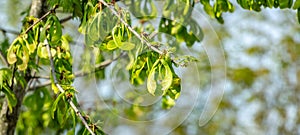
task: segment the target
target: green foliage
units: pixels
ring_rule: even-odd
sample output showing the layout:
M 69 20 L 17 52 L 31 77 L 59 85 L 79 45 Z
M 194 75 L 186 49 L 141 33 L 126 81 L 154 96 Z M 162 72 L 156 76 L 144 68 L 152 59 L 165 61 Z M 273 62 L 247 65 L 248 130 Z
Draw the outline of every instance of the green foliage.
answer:
M 186 2 L 182 0 L 177 1 L 167 0 L 163 10 L 163 17 L 160 22 L 159 27 L 159 31 L 165 33 L 169 34 L 176 37 L 176 38 L 179 43 L 183 42 L 189 47 L 193 45 L 196 41 L 198 42 L 202 40 L 204 35 L 201 28 L 191 15 L 192 15 L 193 7 L 191 3 L 190 2 L 184 3 Z M 172 17 L 175 13 L 176 16 Z M 186 28 L 190 27 L 190 29 Z
M 13 107 L 17 104 L 17 100 L 15 95 L 13 91 L 12 91 L 10 87 L 12 84 L 12 71 L 10 69 L 6 68 L 2 68 L 1 70 L 0 68 L 0 88 L 1 92 L 3 92 L 6 96 L 7 97 L 8 105 L 10 112 L 12 112 L 12 107 Z
M 218 0 L 212 5 L 211 6 L 210 0 L 201 0 L 199 1 L 203 4 L 205 12 L 212 18 L 216 18 L 220 23 L 224 23 L 224 21 L 222 17 L 222 13 L 228 12 L 232 12 L 234 11 L 234 7 L 232 3 L 228 0 Z M 240 2 L 244 2 L 247 0 L 240 0 L 240 1 L 238 0 L 238 4 Z M 246 6 L 244 5 L 241 6 L 244 8 L 243 6 Z
M 58 130 L 57 133 L 61 133 L 65 130 L 75 131 L 75 125 L 78 121 L 76 115 L 72 115 L 72 111 L 74 111 L 69 107 L 70 108 L 65 108 L 66 103 L 64 103 L 65 98 L 64 97 L 66 93 L 62 93 L 55 99 L 53 99 L 53 97 L 49 91 L 48 89 L 42 88 L 43 89 L 38 89 L 33 92 L 33 93 L 28 95 L 24 100 L 25 112 L 21 114 L 21 115 L 18 122 L 18 126 L 17 128 L 18 134 L 39 134 L 45 130 L 53 129 L 54 130 L 61 129 L 63 130 Z M 54 109 L 55 107 L 55 111 L 53 111 Z
M 83 7 L 82 6 L 84 1 L 80 0 L 47 0 L 49 5 L 52 7 L 56 6 L 54 5 L 59 5 L 63 10 L 64 12 L 73 13 L 74 18 L 75 17 L 79 17 L 81 18 L 83 14 L 83 9 L 82 11 Z
M 172 83 L 173 78 L 173 74 L 170 68 L 170 67 L 167 62 L 163 59 L 157 59 L 155 63 L 153 65 L 149 73 L 147 83 L 147 87 L 150 94 L 154 95 L 155 91 L 160 90 L 164 91 L 165 92 L 169 89 Z M 157 68 L 157 72 L 156 70 Z
M 181 89 L 181 80 L 174 70 L 174 66 L 187 66 L 187 63 L 196 61 L 195 57 L 186 55 L 182 56 L 176 56 L 175 52 L 179 51 L 180 43 L 184 43 L 187 47 L 192 47 L 195 43 L 203 40 L 204 36 L 203 32 L 200 26 L 192 15 L 196 2 L 193 0 L 166 0 L 163 6 L 162 15 L 159 21 L 158 31 L 152 25 L 144 26 L 158 17 L 158 10 L 153 0 L 130 0 L 129 11 L 123 9 L 116 4 L 112 5 L 112 8 L 116 9 L 121 18 L 130 26 L 141 35 L 144 40 L 152 44 L 153 47 L 161 51 L 162 53 L 155 52 L 136 37 L 128 27 L 106 7 L 96 0 L 47 0 L 50 7 L 58 5 L 63 12 L 68 13 L 72 13 L 74 18 L 79 18 L 81 24 L 77 30 L 85 35 L 84 44 L 85 48 L 81 58 L 83 62 L 80 65 L 84 72 L 88 73 L 97 70 L 96 75 L 97 79 L 105 78 L 105 68 L 98 69 L 93 65 L 98 65 L 105 60 L 113 58 L 122 54 L 126 54 L 126 58 L 120 56 L 119 59 L 128 60 L 128 64 L 124 66 L 129 74 L 130 83 L 134 85 L 142 85 L 146 83 L 148 93 L 154 96 L 162 96 L 161 104 L 163 108 L 169 109 L 174 106 L 180 95 Z M 75 77 L 73 73 L 73 59 L 71 54 L 69 42 L 73 41 L 71 37 L 63 34 L 63 27 L 56 13 L 54 11 L 38 23 L 33 25 L 39 19 L 32 17 L 24 17 L 21 34 L 16 37 L 10 45 L 7 36 L 0 47 L 10 65 L 9 67 L 0 69 L 0 90 L 5 94 L 10 112 L 17 103 L 17 99 L 13 90 L 13 82 L 20 83 L 25 90 L 28 84 L 25 80 L 34 78 L 31 75 L 33 71 L 39 74 L 44 67 L 49 65 L 49 56 L 47 45 L 50 44 L 50 51 L 54 62 L 56 82 L 52 76 L 50 78 L 54 94 L 44 87 L 36 89 L 28 94 L 24 100 L 25 111 L 20 116 L 17 129 L 18 134 L 39 134 L 46 129 L 52 129 L 57 131 L 57 134 L 63 133 L 65 129 L 70 131 L 66 134 L 75 134 L 75 129 L 78 125 L 79 121 L 76 113 L 69 105 L 69 101 L 77 102 L 75 98 L 76 90 L 72 85 Z M 268 8 L 292 8 L 297 11 L 298 18 L 300 23 L 300 0 L 292 1 L 294 0 L 237 0 L 238 4 L 243 8 L 248 10 L 261 11 L 261 7 Z M 222 14 L 228 12 L 234 12 L 234 7 L 230 0 L 217 0 L 213 2 L 209 0 L 200 0 L 205 12 L 211 17 L 217 19 L 218 22 L 224 23 Z M 258 75 L 269 71 L 254 71 L 249 68 L 238 68 L 229 70 L 230 79 L 249 88 L 253 83 Z M 156 31 L 168 34 L 176 38 L 174 42 L 165 44 L 157 42 L 145 35 Z M 88 119 L 89 124 L 93 131 L 100 134 L 104 134 L 99 126 Z M 254 47 L 247 50 L 249 54 L 260 54 L 265 52 L 262 48 Z M 80 129 L 77 134 L 89 134 L 87 130 L 84 126 L 80 125 Z M 134 105 L 128 113 L 138 113 L 141 109 Z M 132 18 L 137 18 L 141 25 L 133 27 Z M 58 89 L 57 84 L 61 85 L 64 91 L 63 93 Z M 113 1 L 107 0 L 108 3 Z
M 37 23 L 39 24 L 34 25 L 31 30 L 26 33 L 19 35 L 12 43 L 8 49 L 7 58 L 8 63 L 12 65 L 16 63 L 17 67 L 20 71 L 24 71 L 29 67 L 34 69 L 36 68 L 36 64 L 35 66 L 34 61 L 30 61 L 31 58 L 34 58 L 36 51 L 37 46 L 39 41 L 39 37 L 38 36 L 40 32 L 40 29 L 42 25 L 42 23 Z M 28 17 L 24 19 L 24 23 L 23 32 L 24 32 L 31 26 L 29 25 L 38 19 L 32 17 Z
M 130 8 L 129 9 L 132 14 L 137 18 L 141 20 L 143 22 L 148 21 L 155 18 L 157 15 L 157 10 L 155 5 L 153 1 L 154 0 L 141 0 L 137 1 L 131 0 L 130 4 Z

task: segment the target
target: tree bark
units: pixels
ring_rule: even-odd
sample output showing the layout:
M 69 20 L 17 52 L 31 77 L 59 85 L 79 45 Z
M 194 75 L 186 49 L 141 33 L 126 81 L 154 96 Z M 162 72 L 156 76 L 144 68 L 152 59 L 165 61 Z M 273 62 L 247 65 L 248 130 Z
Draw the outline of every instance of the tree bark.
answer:
M 26 93 L 25 88 L 24 89 L 18 81 L 19 80 L 14 79 L 16 82 L 13 87 L 12 85 L 13 91 L 17 99 L 17 105 L 14 107 L 12 112 L 9 111 L 8 106 L 7 100 L 4 101 L 2 107 L 0 114 L 0 135 L 14 135 L 14 134 L 16 127 L 18 121 L 19 115 L 21 111 L 22 102 Z M 30 14 L 28 15 L 38 18 L 42 16 L 47 8 L 45 8 L 46 4 L 45 3 L 46 0 L 32 0 L 31 8 L 30 10 Z M 24 75 L 25 77 L 27 85 L 30 79 L 30 70 L 27 70 L 27 74 Z
M 46 1 L 47 0 L 32 0 L 31 8 L 30 10 L 30 14 L 28 15 L 33 16 L 35 16 L 33 17 L 39 18 L 45 13 L 46 13 L 47 8 Z
M 18 119 L 20 112 L 20 110 L 25 93 L 25 88 L 24 90 L 20 84 L 15 85 L 15 86 L 13 91 L 17 99 L 17 105 L 14 107 L 12 112 L 10 112 L 8 108 L 8 104 L 6 100 L 4 101 L 0 115 L 0 127 L 1 135 L 14 135 L 14 133 Z

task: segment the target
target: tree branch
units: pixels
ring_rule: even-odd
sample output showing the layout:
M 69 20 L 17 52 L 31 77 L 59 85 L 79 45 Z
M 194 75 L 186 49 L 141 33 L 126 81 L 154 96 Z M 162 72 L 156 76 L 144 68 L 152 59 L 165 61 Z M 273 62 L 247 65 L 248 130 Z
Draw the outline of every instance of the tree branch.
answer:
M 99 64 L 96 65 L 94 70 L 89 72 L 86 72 L 82 70 L 75 72 L 74 75 L 76 77 L 82 77 L 88 75 L 92 73 L 94 73 L 108 66 L 115 61 L 121 57 L 125 55 L 124 53 L 120 55 L 113 59 L 108 60 L 104 61 Z M 48 80 L 38 85 L 33 86 L 29 88 L 30 91 L 39 88 L 43 87 L 48 86 L 52 83 L 50 82 L 52 81 Z M 50 79 L 50 77 L 48 76 L 35 76 L 31 78 L 47 79 Z
M 128 24 L 126 22 L 118 13 L 115 9 L 103 0 L 99 0 L 102 4 L 109 8 L 114 15 L 128 28 L 139 40 L 144 42 L 149 48 L 158 53 L 162 55 L 165 53 L 163 52 L 157 48 L 151 45 L 151 43 L 146 39 L 144 35 L 141 34 L 141 35 L 137 32 Z
M 4 33 L 8 33 L 16 35 L 19 35 L 20 33 L 18 31 L 5 29 L 0 27 L 0 31 L 2 31 Z M 51 11 L 49 11 L 42 17 L 37 21 L 39 22 L 34 23 L 31 27 L 30 25 L 30 29 L 28 28 L 25 33 L 26 33 L 35 25 L 42 20 L 52 12 L 54 11 L 49 10 Z M 74 17 L 71 16 L 69 16 L 60 20 L 60 23 L 64 23 L 72 19 Z M 56 9 L 51 9 L 54 10 Z
M 86 72 L 82 70 L 74 73 L 75 77 L 80 77 L 88 75 L 92 73 L 94 73 L 104 68 L 105 67 L 109 66 L 111 63 L 115 61 L 121 57 L 125 55 L 125 53 L 123 53 L 121 54 L 115 58 L 113 59 L 107 60 L 98 64 L 95 66 L 95 70 L 94 70 L 90 72 Z
M 58 5 L 56 5 L 56 6 L 45 14 L 40 18 L 39 17 L 38 21 L 35 22 L 23 32 L 24 34 L 28 33 L 28 31 L 32 29 L 32 28 L 46 17 L 55 11 L 58 7 Z
M 47 48 L 50 61 L 51 68 L 51 72 L 54 82 L 54 83 L 61 93 L 62 93 L 66 92 L 64 90 L 58 82 L 58 81 L 55 74 L 56 74 L 55 71 L 54 63 L 53 60 L 50 48 L 50 46 L 51 45 L 47 44 Z M 89 126 L 87 122 L 84 117 L 83 117 L 81 112 L 79 110 L 75 105 L 72 100 L 68 100 L 69 105 L 70 104 L 72 108 L 76 113 L 79 117 L 86 128 L 92 135 L 96 135 L 95 134 Z
M 126 22 L 114 8 L 103 0 L 99 0 L 99 2 L 100 2 L 111 10 L 111 11 L 125 26 L 126 27 L 141 41 L 144 43 L 151 49 L 155 52 L 156 52 L 161 55 L 163 55 L 167 53 L 166 51 L 162 51 L 157 48 L 150 43 L 147 38 L 144 34 L 140 34 L 136 31 L 128 24 Z M 185 66 L 176 61 L 173 55 L 170 55 L 170 58 L 172 62 L 180 66 Z
M 64 23 L 72 19 L 73 17 L 74 16 L 69 16 L 65 18 L 64 18 L 58 21 L 60 21 L 60 23 Z
M 23 84 L 27 84 L 25 89 L 28 89 L 33 80 L 30 78 L 31 74 L 30 73 L 30 69 L 27 69 L 26 72 L 20 72 L 22 77 L 24 77 L 24 82 L 23 79 L 20 83 L 20 80 L 12 80 L 12 84 L 10 87 L 12 92 L 14 93 L 17 100 L 17 104 L 12 108 L 12 111 L 9 111 L 8 102 L 9 101 L 5 100 L 1 106 L 0 119 L 0 134 L 10 135 L 14 135 L 14 134 L 21 110 L 21 108 L 26 91 L 24 88 Z M 45 5 L 45 0 L 32 0 L 31 9 L 33 12 L 30 11 L 30 15 L 39 18 L 41 13 L 42 14 L 43 14 L 42 9 L 43 9 L 43 5 Z M 9 68 L 14 69 L 12 78 L 15 79 L 15 64 L 14 66 Z M 25 33 L 29 31 L 33 26 L 37 24 L 37 22 L 29 28 Z M 1 30 L 4 32 L 9 32 L 9 31 Z M 18 34 L 15 32 L 10 31 L 12 33 Z M 20 34 L 19 32 L 18 35 Z
M 29 88 L 29 92 L 30 91 L 40 88 L 48 86 L 51 84 L 51 80 L 47 80 L 49 81 L 45 81 L 45 82 L 38 85 L 32 86 Z

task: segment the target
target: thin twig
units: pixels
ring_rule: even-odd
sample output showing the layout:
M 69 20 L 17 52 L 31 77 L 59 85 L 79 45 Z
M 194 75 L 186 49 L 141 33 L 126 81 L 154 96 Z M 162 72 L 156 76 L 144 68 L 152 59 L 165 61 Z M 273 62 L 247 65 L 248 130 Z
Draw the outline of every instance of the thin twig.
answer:
M 46 81 L 38 85 L 31 86 L 29 89 L 29 91 L 32 91 L 36 89 L 48 86 L 51 84 L 51 80 L 47 80 L 49 81 Z
M 126 27 L 142 42 L 146 44 L 149 48 L 161 55 L 163 55 L 167 53 L 167 52 L 159 50 L 158 48 L 154 46 L 149 42 L 147 38 L 144 34 L 140 34 L 136 31 L 128 24 L 126 22 L 114 8 L 103 0 L 99 0 L 99 2 L 100 2 L 111 10 L 111 11 L 125 26 Z M 176 61 L 174 55 L 171 54 L 170 57 L 171 61 L 180 66 L 184 67 L 185 66 L 181 64 Z
M 31 78 L 44 79 L 50 79 L 50 76 L 47 76 L 39 75 L 37 76 L 32 76 Z
M 56 6 L 45 14 L 30 26 L 22 33 L 24 34 L 28 33 L 28 30 L 29 32 L 32 28 L 46 17 L 49 15 L 58 8 L 58 5 L 56 5 Z M 2 28 L 0 28 L 0 31 L 4 32 L 5 34 L 6 32 L 18 35 L 21 33 L 14 31 L 10 30 L 6 30 Z M 9 65 L 2 52 L 0 50 L 0 56 L 2 60 L 5 64 L 6 65 L 8 66 Z M 65 19 L 67 19 L 66 17 Z
M 165 52 L 163 52 L 157 48 L 151 45 L 152 44 L 148 42 L 144 36 L 145 35 L 141 35 L 137 32 L 128 24 L 126 22 L 118 13 L 115 9 L 103 0 L 99 0 L 102 4 L 109 8 L 114 15 L 127 27 L 138 39 L 144 42 L 145 42 L 145 43 L 149 48 L 158 53 L 161 55 L 165 54 L 163 53 Z
M 121 57 L 125 55 L 125 53 L 123 53 L 121 54 L 115 58 L 101 62 L 101 63 L 96 65 L 94 70 L 89 72 L 86 72 L 82 70 L 74 73 L 75 77 L 80 77 L 88 75 L 92 73 L 94 73 L 104 68 L 105 67 L 109 66 L 111 63 L 115 61 Z
M 54 82 L 54 83 L 59 90 L 59 91 L 63 93 L 65 92 L 64 90 L 58 82 L 58 81 L 55 74 L 56 74 L 55 72 L 55 68 L 51 52 L 50 47 L 49 43 L 48 45 L 47 43 L 47 49 L 50 61 L 51 68 L 51 72 Z M 87 122 L 84 117 L 83 117 L 81 112 L 79 110 L 75 105 L 72 100 L 68 100 L 68 102 L 71 106 L 75 112 L 79 117 L 86 128 L 92 135 L 96 135 L 95 134 L 89 126 Z
M 122 54 L 117 57 L 116 58 L 104 61 L 96 65 L 94 70 L 89 72 L 86 72 L 82 70 L 75 72 L 74 75 L 76 77 L 82 77 L 88 75 L 92 73 L 94 73 L 108 66 L 115 61 L 121 57 L 125 55 L 126 54 Z M 28 90 L 32 90 L 47 86 L 48 86 L 52 83 L 50 82 L 52 81 L 48 80 L 38 85 L 33 86 Z M 47 79 L 50 79 L 50 77 L 48 76 L 35 76 L 31 78 Z
M 2 60 L 6 66 L 9 66 L 9 64 L 7 60 L 1 50 L 0 52 L 0 56 Z
M 30 30 L 37 24 L 49 15 L 55 11 L 58 7 L 58 5 L 56 5 L 56 6 L 45 14 L 40 18 L 39 17 L 38 21 L 35 22 L 30 26 L 23 32 L 24 34 L 28 33 L 29 29 Z
M 64 23 L 72 19 L 73 17 L 74 16 L 69 16 L 60 20 L 60 23 Z

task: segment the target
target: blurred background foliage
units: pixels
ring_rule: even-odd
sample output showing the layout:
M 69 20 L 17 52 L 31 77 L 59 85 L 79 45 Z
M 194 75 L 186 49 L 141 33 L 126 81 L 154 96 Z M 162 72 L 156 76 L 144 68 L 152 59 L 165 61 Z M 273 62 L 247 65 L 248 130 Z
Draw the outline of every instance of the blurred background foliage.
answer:
M 242 9 L 235 0 L 232 4 L 235 8 L 235 12 L 223 14 L 224 24 L 220 24 L 217 20 L 211 18 L 205 12 L 202 5 L 196 4 L 195 9 L 204 16 L 208 23 L 200 23 L 204 36 L 202 42 L 197 42 L 191 47 L 180 46 L 180 54 L 191 54 L 198 59 L 197 63 L 197 72 L 188 70 L 180 72 L 190 78 L 182 78 L 190 81 L 190 86 L 199 88 L 198 100 L 192 112 L 183 123 L 169 134 L 176 135 L 188 134 L 193 135 L 201 134 L 214 135 L 237 134 L 241 135 L 245 134 L 300 134 L 300 113 L 299 109 L 300 91 L 300 26 L 296 19 L 296 11 L 266 8 L 258 12 Z M 129 61 L 120 61 L 110 66 L 106 72 L 102 71 L 100 76 L 107 75 L 106 79 L 95 79 L 93 75 L 86 77 L 77 78 L 74 85 L 79 91 L 78 97 L 81 106 L 93 119 L 102 121 L 100 125 L 113 134 L 140 134 L 144 130 L 132 132 L 129 127 L 118 120 L 119 116 L 132 120 L 145 121 L 154 118 L 160 114 L 168 111 L 161 108 L 160 102 L 147 106 L 142 105 L 145 96 L 139 96 L 146 93 L 144 86 L 138 87 L 132 86 L 128 87 L 129 84 L 121 84 L 129 80 L 123 65 Z M 226 72 L 227 78 L 223 98 L 214 116 L 206 125 L 199 127 L 198 122 L 210 90 L 212 82 L 211 77 L 211 70 L 218 67 L 212 66 L 208 57 L 206 47 L 217 48 L 220 42 L 224 51 L 226 62 Z M 21 21 L 23 17 L 23 12 L 27 12 L 30 4 L 29 0 L 20 1 L 12 0 L 1 0 L 0 5 L 0 16 L 1 20 L 0 27 L 17 32 L 21 29 Z M 71 45 L 75 64 L 85 59 L 92 56 L 84 56 L 83 38 L 77 30 L 80 21 L 75 19 L 63 24 L 65 33 L 69 33 L 75 42 Z M 32 94 L 38 94 L 34 92 L 28 94 L 24 102 L 23 112 L 18 127 L 21 132 L 26 124 L 34 130 L 39 133 L 50 134 L 51 126 L 40 128 L 38 123 L 23 123 L 30 120 L 32 116 L 27 112 L 34 112 L 40 118 L 40 122 L 49 125 L 43 116 L 43 112 L 30 107 L 27 102 Z M 0 38 L 1 44 L 7 44 L 11 42 L 15 35 L 8 32 L 1 31 Z M 155 19 L 154 14 L 159 12 L 150 7 L 150 12 L 147 7 L 144 12 L 151 15 L 137 19 Z M 166 32 L 170 36 L 165 36 L 160 40 L 172 43 L 179 42 L 175 40 L 171 33 Z M 133 19 L 135 24 L 143 26 L 143 21 Z M 154 1 L 157 10 L 164 8 Z M 68 14 L 58 12 L 62 18 L 68 16 Z M 47 108 L 47 103 L 53 99 L 43 99 Z M 195 76 L 199 76 L 199 81 L 192 81 Z M 73 68 L 77 70 L 81 68 L 79 64 Z M 1 45 L 1 50 L 4 50 L 7 45 Z M 119 86 L 125 90 L 116 90 Z M 64 133 L 63 129 L 59 129 L 59 133 Z M 42 88 L 39 92 L 46 92 Z M 169 118 L 169 122 L 176 121 Z

